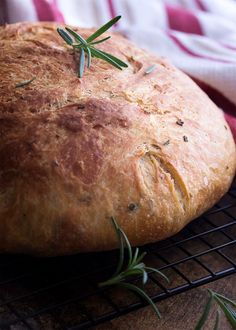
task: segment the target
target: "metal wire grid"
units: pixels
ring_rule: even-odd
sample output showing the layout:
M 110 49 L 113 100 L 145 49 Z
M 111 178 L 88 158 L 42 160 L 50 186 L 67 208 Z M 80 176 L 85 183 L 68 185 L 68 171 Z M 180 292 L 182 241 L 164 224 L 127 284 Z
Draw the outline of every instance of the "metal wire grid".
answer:
M 134 310 L 144 307 L 146 303 L 137 296 L 129 292 L 125 292 L 118 288 L 106 289 L 98 289 L 96 285 L 99 281 L 107 278 L 113 271 L 117 259 L 117 252 L 108 252 L 106 253 L 80 255 L 68 257 L 46 259 L 21 256 L 0 255 L 0 329 L 9 329 L 14 325 L 16 329 L 85 329 L 128 313 Z M 230 191 L 213 209 L 192 223 L 176 236 L 162 242 L 146 246 L 142 249 L 148 252 L 146 263 L 153 267 L 157 267 L 169 277 L 170 281 L 168 285 L 154 274 L 150 274 L 150 281 L 146 288 L 149 295 L 156 302 L 193 288 L 216 280 L 236 272 L 236 181 Z M 136 285 L 141 281 L 134 279 Z

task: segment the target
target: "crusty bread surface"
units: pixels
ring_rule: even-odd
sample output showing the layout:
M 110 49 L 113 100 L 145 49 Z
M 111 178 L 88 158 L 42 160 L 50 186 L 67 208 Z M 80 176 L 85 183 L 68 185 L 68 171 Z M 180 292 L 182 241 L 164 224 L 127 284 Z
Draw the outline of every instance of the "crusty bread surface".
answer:
M 116 56 L 128 63 L 128 68 L 121 71 L 101 60 L 93 58 L 91 68 L 86 70 L 82 79 L 77 77 L 78 60 L 56 32 L 57 25 L 51 23 L 22 23 L 0 27 L 0 233 L 0 252 L 21 253 L 48 256 L 70 254 L 80 252 L 107 250 L 118 247 L 117 238 L 110 220 L 113 215 L 133 245 L 140 245 L 164 239 L 178 232 L 189 222 L 214 205 L 228 189 L 234 176 L 236 163 L 234 140 L 222 113 L 191 79 L 163 59 L 143 51 L 118 34 L 113 34 L 110 40 L 101 44 L 99 48 Z M 36 77 L 30 84 L 16 88 L 16 84 Z M 85 38 L 94 30 L 78 29 Z M 157 67 L 150 73 L 144 73 L 154 63 Z

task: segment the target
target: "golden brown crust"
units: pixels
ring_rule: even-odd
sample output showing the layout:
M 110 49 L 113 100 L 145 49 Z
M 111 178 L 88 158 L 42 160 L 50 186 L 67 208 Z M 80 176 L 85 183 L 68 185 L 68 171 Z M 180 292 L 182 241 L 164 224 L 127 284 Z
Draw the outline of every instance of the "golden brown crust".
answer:
M 60 255 L 86 251 L 109 249 L 116 247 L 117 243 L 109 218 L 114 215 L 133 244 L 138 245 L 163 239 L 175 233 L 214 204 L 228 189 L 235 172 L 235 145 L 229 128 L 225 121 L 222 113 L 191 80 L 164 60 L 140 50 L 119 35 L 113 35 L 112 40 L 102 44 L 101 48 L 115 55 L 129 63 L 129 67 L 121 72 L 101 60 L 94 59 L 91 67 L 80 80 L 76 75 L 77 65 L 71 50 L 66 47 L 56 32 L 56 25 L 49 23 L 24 23 L 0 27 L 0 75 L 1 79 L 0 110 L 0 252 L 22 252 L 43 255 Z M 17 83 L 30 79 L 35 76 L 35 81 L 21 88 L 14 88 Z M 154 63 L 158 65 L 154 72 L 145 75 L 145 70 Z M 81 29 L 82 35 L 87 36 L 92 30 Z

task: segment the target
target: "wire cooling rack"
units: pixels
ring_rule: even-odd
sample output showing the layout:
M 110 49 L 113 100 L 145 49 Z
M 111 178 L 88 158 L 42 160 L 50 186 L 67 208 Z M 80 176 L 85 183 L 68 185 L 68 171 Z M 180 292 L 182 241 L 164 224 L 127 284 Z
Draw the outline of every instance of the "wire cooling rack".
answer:
M 0 329 L 65 329 L 69 330 L 84 329 L 118 317 L 145 306 L 145 302 L 131 292 L 123 291 L 118 288 L 98 289 L 96 283 L 109 277 L 114 269 L 117 259 L 117 252 L 105 252 L 107 253 L 90 254 L 48 259 L 13 255 L 15 256 L 0 255 Z M 155 302 L 207 283 L 211 282 L 236 272 L 236 183 L 235 181 L 230 190 L 215 207 L 193 222 L 177 235 L 169 239 L 156 244 L 146 245 L 142 250 L 147 251 L 146 264 L 160 269 L 169 277 L 170 281 L 168 285 L 154 274 L 150 274 L 150 280 L 145 288 L 147 292 Z M 139 280 L 135 279 L 136 284 L 140 284 Z

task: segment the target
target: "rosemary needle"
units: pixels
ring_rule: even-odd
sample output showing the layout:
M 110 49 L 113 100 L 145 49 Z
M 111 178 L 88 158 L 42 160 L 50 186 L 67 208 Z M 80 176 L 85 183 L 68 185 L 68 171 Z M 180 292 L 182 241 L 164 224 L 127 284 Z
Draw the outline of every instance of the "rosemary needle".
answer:
M 97 40 L 95 40 L 99 37 L 118 21 L 122 16 L 117 16 L 111 20 L 101 27 L 86 39 L 85 39 L 77 32 L 73 30 L 68 27 L 65 27 L 65 30 L 60 28 L 57 29 L 57 32 L 66 43 L 73 48 L 74 52 L 78 51 L 80 52 L 79 61 L 79 67 L 78 74 L 81 79 L 85 69 L 85 54 L 87 58 L 87 67 L 89 68 L 91 64 L 91 58 L 94 57 L 105 61 L 117 68 L 121 70 L 129 66 L 124 62 L 113 55 L 105 52 L 94 47 L 96 45 L 106 41 L 111 38 L 110 36 Z
M 80 51 L 80 61 L 79 72 L 79 76 L 82 77 L 83 75 L 85 63 L 85 56 L 83 47 Z
M 213 330 L 219 330 L 219 327 L 220 313 L 218 309 L 217 312 L 215 323 L 214 328 Z
M 232 328 L 232 329 L 236 329 L 236 312 L 232 307 L 236 308 L 236 303 L 230 299 L 211 290 L 207 290 L 210 296 L 205 307 L 202 315 L 195 328 L 195 330 L 201 330 L 203 327 L 208 318 L 213 302 L 217 303 L 220 308 L 223 312 L 228 320 Z M 218 310 L 217 312 L 216 321 L 215 320 L 214 330 L 217 330 L 219 327 L 219 319 L 220 315 Z
M 103 282 L 99 283 L 99 287 L 105 287 L 112 286 L 116 285 L 127 289 L 136 293 L 149 304 L 150 304 L 159 318 L 161 317 L 160 313 L 154 302 L 152 300 L 146 293 L 144 290 L 132 283 L 127 282 L 128 279 L 134 276 L 142 275 L 142 282 L 144 286 L 147 282 L 149 272 L 154 272 L 165 279 L 168 283 L 169 282 L 168 278 L 161 272 L 157 269 L 148 267 L 144 264 L 143 259 L 147 253 L 144 252 L 139 255 L 139 248 L 135 249 L 134 254 L 129 241 L 126 235 L 122 229 L 118 225 L 115 219 L 112 216 L 111 220 L 115 230 L 119 243 L 120 247 L 119 260 L 117 267 L 114 273 L 111 278 Z M 126 264 L 125 257 L 125 246 L 127 250 L 128 259 Z

